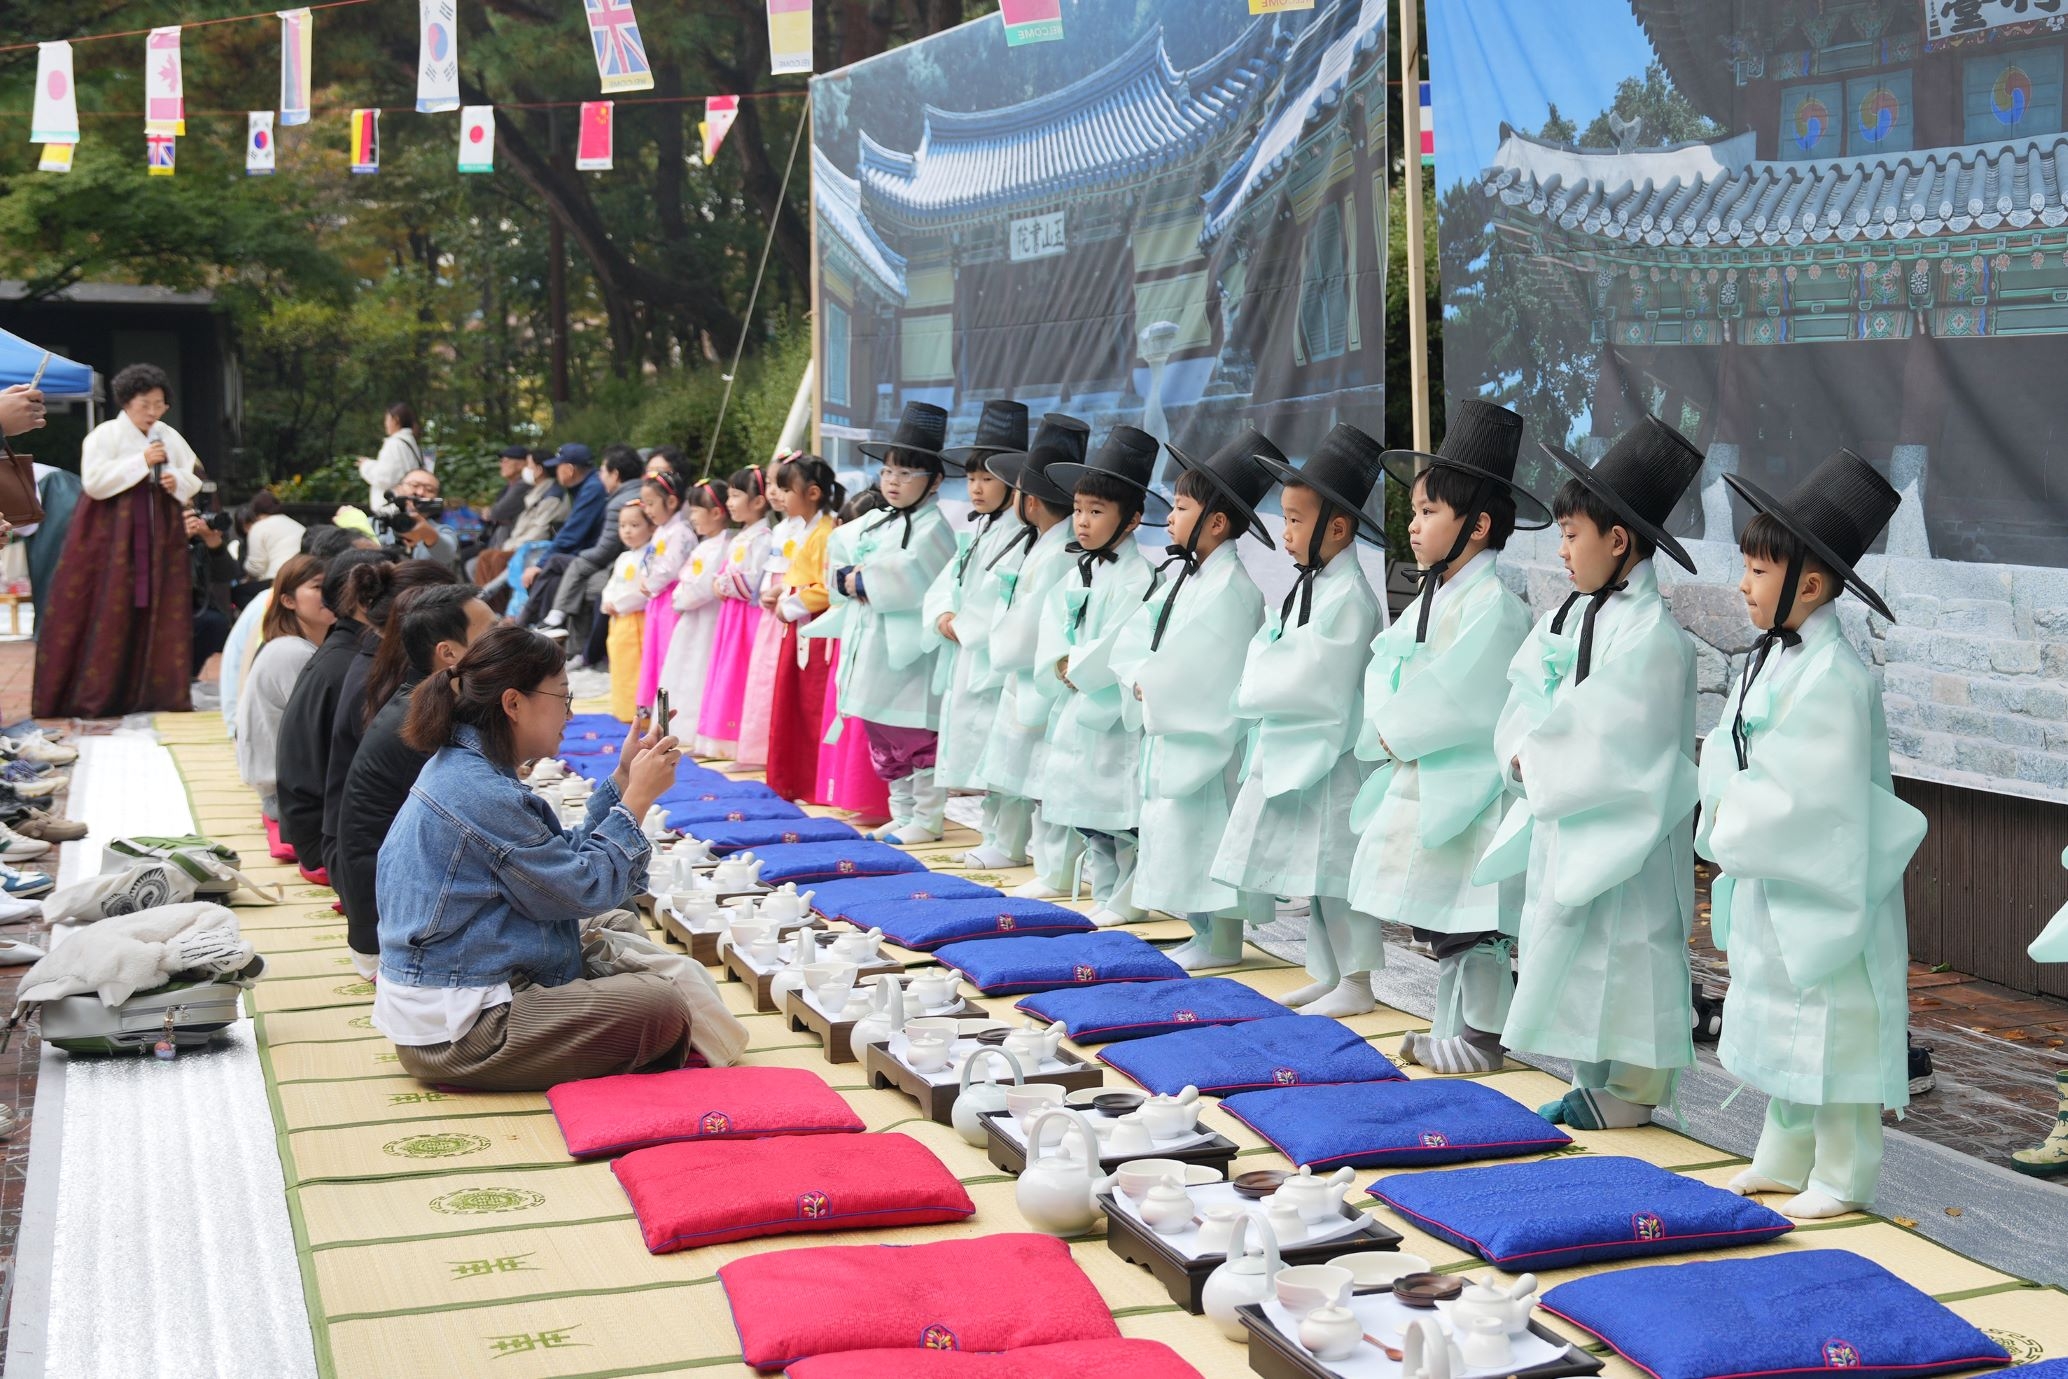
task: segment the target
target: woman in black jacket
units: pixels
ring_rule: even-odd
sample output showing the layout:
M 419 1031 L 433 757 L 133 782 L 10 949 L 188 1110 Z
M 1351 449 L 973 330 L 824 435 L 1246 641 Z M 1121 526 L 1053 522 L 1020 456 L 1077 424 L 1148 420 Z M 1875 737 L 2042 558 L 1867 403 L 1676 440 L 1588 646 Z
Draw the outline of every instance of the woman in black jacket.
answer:
M 378 969 L 379 949 L 376 886 L 378 852 L 392 822 L 429 757 L 405 745 L 401 736 L 413 688 L 431 673 L 454 666 L 474 640 L 495 623 L 494 613 L 471 586 L 437 585 L 404 591 L 388 611 L 388 630 L 368 688 L 373 692 L 395 686 L 367 725 L 338 794 L 331 879 L 346 913 L 349 945 L 356 969 L 369 980 Z
M 303 877 L 313 884 L 327 884 L 322 847 L 325 784 L 334 720 L 345 677 L 366 631 L 360 607 L 352 600 L 348 587 L 354 570 L 362 565 L 385 564 L 391 559 L 386 552 L 352 550 L 332 559 L 322 583 L 323 603 L 337 618 L 315 654 L 304 667 L 281 715 L 275 773 L 281 839 L 296 850 Z

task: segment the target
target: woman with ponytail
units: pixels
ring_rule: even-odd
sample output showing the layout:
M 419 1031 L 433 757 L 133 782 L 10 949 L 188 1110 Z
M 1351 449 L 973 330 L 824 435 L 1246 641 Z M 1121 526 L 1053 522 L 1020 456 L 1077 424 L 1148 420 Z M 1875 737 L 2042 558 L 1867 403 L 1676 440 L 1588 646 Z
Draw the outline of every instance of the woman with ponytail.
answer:
M 642 565 L 641 588 L 648 598 L 638 678 L 637 705 L 642 710 L 654 705 L 662 671 L 668 654 L 677 617 L 672 597 L 680 574 L 696 544 L 686 508 L 687 483 L 674 465 L 644 478 L 639 502 L 655 529 Z
M 280 841 L 276 787 L 276 752 L 283 713 L 300 674 L 335 620 L 322 601 L 323 561 L 301 554 L 286 561 L 276 577 L 263 622 L 263 642 L 242 685 L 237 707 L 236 746 L 240 778 L 261 797 L 262 815 L 273 855 L 285 861 L 294 856 Z
M 829 464 L 815 455 L 791 454 L 778 469 L 777 492 L 786 515 L 785 527 L 795 523 L 801 534 L 793 539 L 794 554 L 788 561 L 763 626 L 775 631 L 765 776 L 769 786 L 786 799 L 823 804 L 817 789 L 817 755 L 825 730 L 824 705 L 832 661 L 831 645 L 825 640 L 799 637 L 804 625 L 826 611 L 830 600 L 827 588 L 827 550 L 845 495 Z
M 763 616 L 760 593 L 762 574 L 771 546 L 769 486 L 766 472 L 758 466 L 735 471 L 728 483 L 727 506 L 738 530 L 729 546 L 725 565 L 716 582 L 720 608 L 709 678 L 701 703 L 697 729 L 701 737 L 716 745 L 718 755 L 736 757 L 739 753 L 747 682 L 755 639 Z
M 678 726 L 684 734 L 693 734 L 689 749 L 700 758 L 718 756 L 725 745 L 697 731 L 712 662 L 719 616 L 718 582 L 728 564 L 727 555 L 733 535 L 727 504 L 728 485 L 709 479 L 690 487 L 687 512 L 697 542 L 678 578 L 672 600 L 677 619 L 660 682 L 669 695 Z
M 391 563 L 390 552 L 350 549 L 331 559 L 322 578 L 322 604 L 333 616 L 332 626 L 296 681 L 281 718 L 274 766 L 281 841 L 296 853 L 303 878 L 316 886 L 330 884 L 323 860 L 323 821 L 328 762 L 337 708 L 348 671 L 367 633 L 363 610 L 350 593 L 351 579 L 360 568 Z
M 396 1045 L 402 1069 L 425 1083 L 493 1091 L 541 1090 L 574 1079 L 682 1067 L 690 1053 L 690 1008 L 672 981 L 650 973 L 585 976 L 584 921 L 617 908 L 645 887 L 650 845 L 638 822 L 673 780 L 680 753 L 674 738 L 631 730 L 613 777 L 597 783 L 580 826 L 563 830 L 553 806 L 519 781 L 519 765 L 555 753 L 572 709 L 563 655 L 559 644 L 529 629 L 501 626 L 482 634 L 452 668 L 433 672 L 412 692 L 402 737 L 413 749 L 431 754 L 380 849 L 376 877 L 380 962 L 373 1026 Z

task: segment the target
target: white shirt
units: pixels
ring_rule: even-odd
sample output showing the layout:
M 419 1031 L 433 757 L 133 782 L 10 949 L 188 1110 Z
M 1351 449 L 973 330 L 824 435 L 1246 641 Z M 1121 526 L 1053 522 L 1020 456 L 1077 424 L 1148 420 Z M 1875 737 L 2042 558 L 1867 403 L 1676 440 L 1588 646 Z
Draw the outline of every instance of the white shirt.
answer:
M 283 513 L 276 513 L 261 518 L 252 524 L 245 536 L 245 571 L 254 580 L 271 580 L 289 560 L 299 552 L 305 529 L 302 524 Z
M 143 455 L 153 439 L 164 442 L 168 468 L 175 478 L 175 498 L 184 504 L 200 491 L 201 481 L 196 472 L 197 456 L 181 435 L 162 420 L 154 424 L 149 433 L 139 430 L 127 415 L 118 415 L 94 428 L 81 447 L 81 477 L 84 493 L 95 500 L 109 500 L 148 480 L 150 467 Z
M 469 1032 L 485 1010 L 512 1002 L 512 992 L 507 982 L 487 987 L 420 987 L 382 980 L 378 984 L 371 1018 L 375 1029 L 396 1045 L 416 1047 L 456 1042 Z
M 412 429 L 405 427 L 386 437 L 376 458 L 359 462 L 360 473 L 369 486 L 369 512 L 381 512 L 389 509 L 385 494 L 396 486 L 411 471 L 420 468 L 428 470 L 430 466 L 423 456 Z

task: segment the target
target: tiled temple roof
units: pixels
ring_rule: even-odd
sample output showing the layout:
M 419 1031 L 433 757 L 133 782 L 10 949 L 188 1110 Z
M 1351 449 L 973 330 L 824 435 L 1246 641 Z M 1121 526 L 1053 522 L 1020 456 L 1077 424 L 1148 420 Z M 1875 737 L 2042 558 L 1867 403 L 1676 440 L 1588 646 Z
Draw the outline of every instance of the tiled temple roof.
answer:
M 2068 223 L 2068 133 L 2007 142 L 1813 161 L 1754 160 L 1751 133 L 1667 149 L 1629 152 L 1580 150 L 1536 139 L 1505 127 L 1496 160 L 1478 176 L 1482 191 L 1551 225 L 1634 245 L 1750 248 L 1807 243 L 1888 240 Z
M 1315 23 L 1302 32 L 1286 54 L 1276 95 L 1254 142 L 1205 197 L 1206 215 L 1202 241 L 1209 243 L 1223 233 L 1245 208 L 1278 180 L 1309 130 L 1333 114 L 1340 97 L 1360 67 L 1384 42 L 1387 5 L 1384 0 L 1363 0 L 1355 10 L 1344 9 L 1348 24 Z
M 859 183 L 839 170 L 816 143 L 813 147 L 813 198 L 820 225 L 833 231 L 833 244 L 850 259 L 857 270 L 874 281 L 876 288 L 886 297 L 899 303 L 907 299 L 906 259 L 888 248 L 861 210 Z
M 1236 43 L 1195 69 L 1180 71 L 1169 61 L 1160 25 L 1106 67 L 1056 92 L 1022 104 L 981 112 L 951 112 L 928 106 L 919 147 L 909 154 L 887 148 L 862 133 L 859 178 L 869 213 L 923 227 L 992 216 L 1018 202 L 1047 203 L 1133 181 L 1166 168 L 1235 126 L 1266 82 L 1273 63 L 1263 44 L 1272 26 L 1257 23 Z

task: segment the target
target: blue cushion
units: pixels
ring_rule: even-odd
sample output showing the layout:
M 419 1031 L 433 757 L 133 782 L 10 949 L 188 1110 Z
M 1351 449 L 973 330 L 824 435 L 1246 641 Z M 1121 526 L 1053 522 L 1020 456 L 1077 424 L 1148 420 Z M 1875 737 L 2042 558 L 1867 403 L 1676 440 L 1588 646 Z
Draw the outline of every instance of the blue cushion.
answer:
M 709 844 L 714 855 L 721 856 L 746 849 L 760 849 L 779 844 L 815 843 L 834 843 L 861 839 L 862 835 L 843 821 L 827 818 L 802 818 L 718 822 L 678 826 L 678 830 Z
M 1372 1185 L 1372 1194 L 1428 1232 L 1514 1273 L 1600 1261 L 1701 1251 L 1768 1241 L 1794 1228 L 1791 1220 L 1753 1200 L 1631 1157 L 1582 1157 L 1388 1176 Z
M 678 830 L 701 824 L 710 825 L 732 822 L 804 819 L 808 815 L 795 805 L 777 798 L 734 797 L 710 801 L 699 801 L 662 807 L 669 826 Z
M 2003 1370 L 1998 1372 L 1998 1379 L 2068 1379 L 2068 1358 L 2040 1361 Z
M 721 778 L 676 784 L 657 798 L 656 803 L 665 810 L 679 805 L 742 799 L 774 800 L 779 798 L 764 782 L 749 780 L 732 780 Z
M 814 890 L 813 908 L 829 919 L 852 921 L 856 911 L 886 903 L 948 899 L 1002 898 L 1002 892 L 959 876 L 945 873 L 909 873 L 891 876 L 850 878 L 825 882 Z M 859 925 L 865 929 L 874 925 Z
M 1328 1017 L 1285 1014 L 1240 1025 L 1181 1030 L 1105 1049 L 1098 1057 L 1150 1092 L 1169 1095 L 1191 1086 L 1211 1096 L 1259 1088 L 1381 1082 L 1404 1077 L 1384 1055 L 1340 1021 Z
M 1185 971 L 1156 948 L 1131 933 L 1096 931 L 1051 938 L 1028 937 L 1009 942 L 977 940 L 949 944 L 934 951 L 936 961 L 961 973 L 987 995 L 1024 993 L 1082 984 L 1173 980 L 1185 977 Z
M 1500 1092 L 1476 1082 L 1428 1079 L 1373 1084 L 1275 1088 L 1233 1095 L 1221 1104 L 1295 1164 L 1330 1170 L 1342 1166 L 1426 1165 L 1521 1156 L 1562 1148 L 1572 1143 L 1564 1131 Z
M 1842 1369 L 1850 1379 L 1905 1379 L 2008 1363 L 2006 1350 L 1966 1320 L 1874 1262 L 1846 1250 L 1818 1250 L 1635 1268 L 1589 1276 L 1552 1288 L 1541 1301 L 1545 1309 L 1586 1329 L 1658 1379 L 1729 1379 Z
M 848 841 L 773 845 L 752 851 L 764 864 L 759 876 L 762 883 L 773 887 L 793 882 L 801 886 L 845 876 L 873 876 L 926 871 L 924 864 L 909 854 L 887 844 L 857 837 Z
M 862 928 L 881 927 L 889 941 L 915 951 L 930 951 L 954 942 L 1091 932 L 1095 927 L 1084 914 L 1048 902 L 995 895 L 952 899 L 900 900 L 876 901 L 848 907 L 848 920 Z
M 1139 1039 L 1180 1030 L 1241 1023 L 1290 1014 L 1286 1007 L 1236 980 L 1223 977 L 1203 977 L 1125 988 L 1102 986 L 1066 989 L 1031 995 L 1018 1002 L 1016 1007 L 1047 1021 L 1063 1023 L 1071 1039 L 1080 1045 Z
M 619 758 L 614 754 L 587 754 L 563 753 L 561 759 L 565 764 L 570 775 L 584 779 L 592 783 L 597 783 L 614 774 L 619 764 Z

